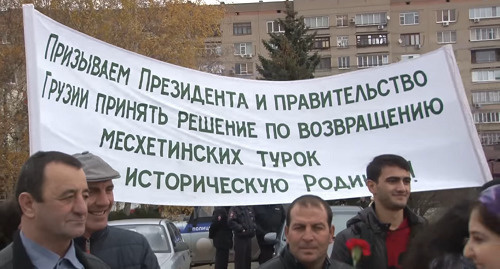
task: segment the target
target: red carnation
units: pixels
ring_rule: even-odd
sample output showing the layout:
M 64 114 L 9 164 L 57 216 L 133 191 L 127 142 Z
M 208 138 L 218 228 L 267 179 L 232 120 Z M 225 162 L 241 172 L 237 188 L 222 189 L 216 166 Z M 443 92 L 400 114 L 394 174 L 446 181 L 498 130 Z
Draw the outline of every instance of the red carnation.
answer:
M 349 250 L 351 252 L 351 256 L 353 260 L 353 265 L 356 266 L 362 256 L 371 256 L 370 245 L 366 240 L 355 238 L 351 238 L 346 242 L 346 246 Z

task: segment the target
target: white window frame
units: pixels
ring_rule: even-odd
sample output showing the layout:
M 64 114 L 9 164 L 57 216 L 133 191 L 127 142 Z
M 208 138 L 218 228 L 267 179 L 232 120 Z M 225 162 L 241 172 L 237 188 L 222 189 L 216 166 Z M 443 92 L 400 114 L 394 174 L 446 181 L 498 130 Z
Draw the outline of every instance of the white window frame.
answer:
M 339 27 L 345 27 L 349 26 L 349 20 L 348 15 L 344 14 L 340 15 L 336 15 L 336 26 Z
M 442 10 L 438 10 L 436 14 L 437 18 L 436 19 L 436 23 L 451 22 L 456 22 L 456 10 L 454 9 L 446 9 Z M 447 18 L 447 19 L 444 18 L 448 17 Z
M 235 66 L 235 74 L 238 75 L 246 75 L 250 74 L 249 72 L 248 63 L 236 63 Z M 236 68 L 236 65 L 240 66 L 239 67 L 239 72 L 237 72 L 238 68 Z
M 469 19 L 473 20 L 474 19 L 479 19 L 496 18 L 500 17 L 500 6 L 491 6 L 489 7 L 484 7 L 470 8 L 469 11 Z
M 348 48 L 349 46 L 349 36 L 337 36 L 337 46 L 340 48 Z
M 373 54 L 371 55 L 358 55 L 357 58 L 357 64 L 358 68 L 365 68 L 389 64 L 389 55 L 387 54 Z
M 338 69 L 342 69 L 340 70 L 346 69 L 350 69 L 350 56 L 342 56 L 338 57 Z
M 400 25 L 415 25 L 419 24 L 419 13 L 416 11 L 413 11 L 409 12 L 404 12 L 400 13 Z
M 402 41 L 401 45 L 404 46 L 416 46 L 421 44 L 420 41 L 420 34 L 418 33 L 406 33 L 400 35 L 400 38 Z
M 359 34 L 361 35 L 356 35 L 356 46 L 361 47 L 377 46 L 381 46 L 388 45 L 388 35 L 386 34 Z M 366 42 L 366 45 L 361 43 Z
M 495 82 L 500 81 L 500 69 L 488 69 L 486 70 L 473 70 L 472 73 L 472 82 Z
M 355 14 L 355 25 L 358 26 L 380 25 L 386 25 L 387 23 L 387 13 L 385 12 L 379 12 L 375 13 Z
M 483 123 L 481 124 L 488 123 L 500 123 L 500 112 L 491 111 L 489 112 L 475 112 L 473 115 L 474 119 L 474 123 L 478 124 L 479 123 Z
M 495 90 L 497 91 L 475 91 L 471 93 L 472 99 L 472 103 L 475 104 L 500 104 L 500 90 Z
M 482 145 L 495 145 L 500 144 L 500 132 L 489 132 L 487 133 L 479 133 L 479 137 Z
M 445 44 L 456 43 L 457 38 L 455 30 L 448 30 L 450 31 L 445 31 L 437 32 L 437 43 L 440 44 Z
M 244 42 L 240 43 L 235 43 L 234 46 L 235 52 L 234 50 L 234 55 L 248 55 L 253 54 L 253 51 L 252 42 Z
M 470 41 L 480 41 L 499 40 L 500 38 L 500 26 L 496 26 L 492 27 L 481 27 L 470 29 Z
M 278 22 L 280 21 L 267 21 L 267 33 L 284 33 L 285 31 L 283 25 Z M 268 30 L 272 29 L 271 30 L 271 31 Z
M 329 17 L 327 16 L 318 16 L 314 17 L 306 17 L 304 18 L 304 22 L 308 28 L 312 29 L 325 28 L 329 28 Z

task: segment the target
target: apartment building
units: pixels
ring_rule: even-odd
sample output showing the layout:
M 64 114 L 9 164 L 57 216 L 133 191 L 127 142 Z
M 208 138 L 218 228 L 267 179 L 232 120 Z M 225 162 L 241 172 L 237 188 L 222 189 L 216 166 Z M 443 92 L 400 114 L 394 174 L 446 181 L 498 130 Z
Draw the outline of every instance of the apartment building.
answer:
M 412 59 L 446 44 L 452 44 L 479 135 L 488 159 L 500 159 L 500 0 L 295 0 L 291 3 L 298 15 L 303 17 L 311 32 L 317 31 L 314 47 L 321 57 L 321 61 L 315 72 L 316 77 L 328 76 Z M 268 32 L 281 32 L 280 26 L 273 20 L 285 17 L 286 1 L 239 4 L 226 4 L 226 15 L 221 25 L 222 35 L 207 42 L 207 48 L 217 47 L 218 74 L 253 79 L 259 78 L 255 65 L 259 63 L 257 55 L 268 56 L 260 40 L 269 39 Z

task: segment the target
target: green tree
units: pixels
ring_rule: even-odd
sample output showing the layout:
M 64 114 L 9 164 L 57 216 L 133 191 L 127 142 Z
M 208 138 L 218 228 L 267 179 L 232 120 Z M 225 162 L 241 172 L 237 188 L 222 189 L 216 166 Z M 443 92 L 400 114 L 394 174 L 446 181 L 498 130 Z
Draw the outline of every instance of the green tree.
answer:
M 269 33 L 270 37 L 269 41 L 263 40 L 263 45 L 269 53 L 271 59 L 267 59 L 260 55 L 258 56 L 261 65 L 257 65 L 258 72 L 262 75 L 262 79 L 267 80 L 281 81 L 306 79 L 313 78 L 314 71 L 320 60 L 317 52 L 309 55 L 313 47 L 313 43 L 316 33 L 311 34 L 307 34 L 308 29 L 305 24 L 303 16 L 296 18 L 297 12 L 293 11 L 291 4 L 287 1 L 286 19 L 277 19 L 277 22 L 284 31 L 284 33 Z

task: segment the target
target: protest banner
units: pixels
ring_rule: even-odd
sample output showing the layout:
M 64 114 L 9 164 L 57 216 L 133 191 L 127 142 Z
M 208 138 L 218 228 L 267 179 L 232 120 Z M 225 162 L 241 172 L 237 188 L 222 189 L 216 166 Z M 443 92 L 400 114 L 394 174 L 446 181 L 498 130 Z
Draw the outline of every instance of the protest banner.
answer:
M 275 82 L 223 77 L 160 62 L 107 44 L 62 25 L 36 11 L 32 5 L 24 5 L 24 19 L 27 65 L 30 131 L 30 151 L 57 150 L 69 153 L 88 151 L 100 156 L 120 172 L 122 178 L 114 180 L 116 200 L 139 203 L 174 205 L 243 205 L 269 203 L 286 203 L 303 194 L 312 193 L 328 200 L 370 195 L 365 184 L 365 168 L 374 156 L 387 153 L 401 154 L 412 163 L 412 191 L 436 190 L 479 186 L 491 178 L 472 118 L 451 46 L 446 46 L 415 59 L 334 76 L 298 81 Z

